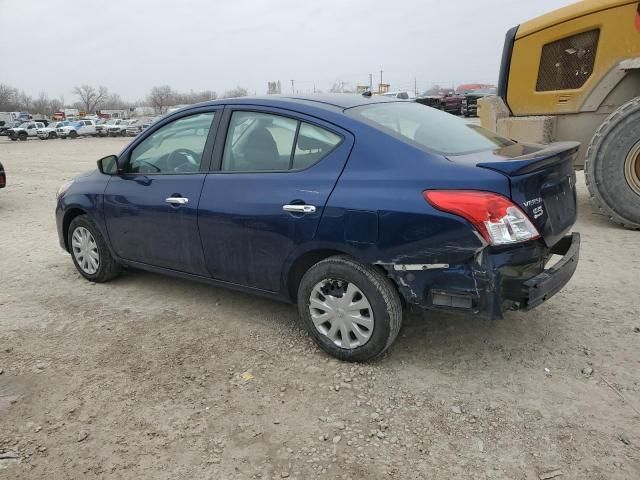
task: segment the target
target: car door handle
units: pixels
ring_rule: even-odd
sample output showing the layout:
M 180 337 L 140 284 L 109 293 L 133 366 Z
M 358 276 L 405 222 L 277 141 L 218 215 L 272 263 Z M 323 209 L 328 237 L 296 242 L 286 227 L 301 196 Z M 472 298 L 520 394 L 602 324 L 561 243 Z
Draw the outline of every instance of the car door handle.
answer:
M 165 199 L 165 202 L 174 205 L 184 205 L 188 203 L 189 199 L 185 197 L 169 197 Z
M 316 211 L 316 207 L 312 205 L 294 205 L 288 204 L 290 205 L 283 205 L 283 210 L 288 212 L 297 213 L 315 213 Z

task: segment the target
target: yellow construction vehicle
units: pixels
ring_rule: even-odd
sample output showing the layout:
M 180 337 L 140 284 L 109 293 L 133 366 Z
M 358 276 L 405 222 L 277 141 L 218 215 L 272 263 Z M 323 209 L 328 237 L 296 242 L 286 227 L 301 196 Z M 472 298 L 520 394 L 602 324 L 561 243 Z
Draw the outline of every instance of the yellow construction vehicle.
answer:
M 497 96 L 479 100 L 479 115 L 483 127 L 523 142 L 544 143 L 568 140 L 579 140 L 582 146 L 576 158 L 576 167 L 584 168 L 587 184 L 593 205 L 615 222 L 629 228 L 640 229 L 640 3 L 636 0 L 584 0 L 526 22 L 507 32 L 502 58 Z

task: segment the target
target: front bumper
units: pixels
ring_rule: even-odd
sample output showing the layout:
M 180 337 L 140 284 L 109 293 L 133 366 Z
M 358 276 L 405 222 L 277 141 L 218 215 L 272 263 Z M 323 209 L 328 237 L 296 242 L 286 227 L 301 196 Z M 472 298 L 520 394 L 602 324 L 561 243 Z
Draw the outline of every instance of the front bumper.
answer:
M 546 247 L 541 239 L 522 245 L 498 249 L 486 246 L 465 264 L 441 264 L 384 265 L 390 277 L 394 280 L 407 303 L 415 304 L 428 309 L 464 312 L 486 319 L 500 319 L 506 310 L 529 310 L 549 299 L 564 287 L 574 274 L 579 260 L 580 234 L 574 233 L 563 238 L 551 248 Z M 549 268 L 544 268 L 553 255 L 562 255 L 561 259 Z

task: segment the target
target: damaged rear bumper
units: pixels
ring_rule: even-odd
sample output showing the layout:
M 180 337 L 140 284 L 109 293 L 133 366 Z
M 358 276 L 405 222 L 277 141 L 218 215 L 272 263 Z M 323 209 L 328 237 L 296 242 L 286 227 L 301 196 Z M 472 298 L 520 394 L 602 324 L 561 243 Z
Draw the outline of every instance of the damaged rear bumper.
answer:
M 394 279 L 406 301 L 429 309 L 465 312 L 487 319 L 500 319 L 505 310 L 529 310 L 539 305 L 553 296 L 570 280 L 576 270 L 579 258 L 580 234 L 574 233 L 564 237 L 551 248 L 546 247 L 541 240 L 513 247 L 498 249 L 486 247 L 478 252 L 469 262 L 462 264 L 422 264 L 400 265 L 396 264 L 385 266 L 390 277 Z M 561 259 L 548 269 L 544 267 L 553 255 L 562 255 Z
M 551 249 L 551 254 L 562 255 L 561 259 L 550 268 L 529 279 L 506 279 L 503 283 L 503 296 L 508 299 L 514 301 L 516 309 L 529 310 L 539 305 L 560 291 L 572 277 L 577 267 L 579 258 L 580 238 L 579 232 L 563 238 Z

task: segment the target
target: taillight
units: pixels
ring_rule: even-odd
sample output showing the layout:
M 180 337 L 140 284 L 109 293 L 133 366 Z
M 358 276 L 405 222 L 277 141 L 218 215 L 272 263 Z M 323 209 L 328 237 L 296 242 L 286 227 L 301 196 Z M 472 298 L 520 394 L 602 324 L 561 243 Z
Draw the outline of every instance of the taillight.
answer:
M 506 245 L 530 240 L 538 238 L 540 234 L 524 212 L 509 199 L 499 194 L 488 192 L 464 190 L 435 190 L 423 192 L 423 196 L 431 205 L 440 210 L 463 217 L 472 223 L 490 245 Z
M 6 185 L 6 177 L 4 172 L 0 172 L 0 188 L 5 187 Z

